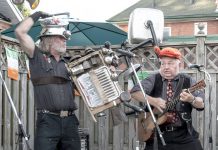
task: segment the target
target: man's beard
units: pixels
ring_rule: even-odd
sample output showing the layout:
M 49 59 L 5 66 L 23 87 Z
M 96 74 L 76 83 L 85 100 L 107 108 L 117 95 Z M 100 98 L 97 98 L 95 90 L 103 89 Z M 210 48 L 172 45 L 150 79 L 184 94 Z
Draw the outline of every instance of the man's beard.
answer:
M 60 54 L 62 54 L 66 52 L 66 48 L 60 47 L 62 48 L 56 48 L 56 51 Z
M 66 47 L 64 47 L 60 45 L 53 45 L 55 50 L 56 50 L 57 53 L 62 54 L 66 52 Z

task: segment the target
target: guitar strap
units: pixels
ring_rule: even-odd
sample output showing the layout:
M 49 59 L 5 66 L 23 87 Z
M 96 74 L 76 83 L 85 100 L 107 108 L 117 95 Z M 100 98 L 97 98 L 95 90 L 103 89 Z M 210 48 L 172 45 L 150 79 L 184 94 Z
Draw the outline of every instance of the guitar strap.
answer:
M 184 114 L 179 111 L 178 112 L 178 113 L 178 114 L 182 122 L 183 120 L 185 122 L 189 133 L 192 134 L 193 130 L 191 122 L 191 117 L 187 117 L 190 115 L 186 112 L 184 113 L 188 116 L 184 118 L 188 118 L 189 119 L 184 119 L 183 115 Z M 180 76 L 179 81 L 177 86 L 176 91 L 173 98 L 176 98 L 178 95 L 179 97 L 179 95 L 182 91 L 182 89 L 184 81 L 184 76 Z M 181 107 L 180 105 L 179 107 Z

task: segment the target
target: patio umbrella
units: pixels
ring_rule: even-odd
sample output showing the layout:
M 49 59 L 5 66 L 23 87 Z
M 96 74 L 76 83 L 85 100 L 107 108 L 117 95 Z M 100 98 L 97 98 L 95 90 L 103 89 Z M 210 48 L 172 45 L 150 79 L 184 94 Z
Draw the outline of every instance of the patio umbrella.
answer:
M 116 45 L 120 44 L 126 40 L 127 38 L 127 33 L 122 30 L 114 25 L 110 23 L 104 22 L 87 22 L 73 21 L 69 21 L 69 25 L 68 25 L 67 29 L 71 31 L 72 36 L 71 34 L 70 40 L 67 41 L 67 46 L 87 46 L 98 45 L 102 45 L 107 41 L 109 41 L 112 45 Z M 36 22 L 31 29 L 30 28 L 29 34 L 33 39 L 36 42 L 38 40 L 38 36 L 42 28 L 38 21 Z M 0 33 L 3 35 L 8 36 L 14 38 L 15 38 L 15 36 L 14 31 L 17 25 L 15 25 L 10 28 Z

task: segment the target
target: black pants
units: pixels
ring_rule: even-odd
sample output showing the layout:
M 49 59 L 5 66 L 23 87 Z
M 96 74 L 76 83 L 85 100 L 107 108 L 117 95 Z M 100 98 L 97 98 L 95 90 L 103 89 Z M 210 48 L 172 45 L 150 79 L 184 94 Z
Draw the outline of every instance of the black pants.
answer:
M 162 146 L 160 143 L 158 146 L 158 150 L 203 150 L 202 148 L 199 140 L 195 140 L 189 143 L 177 144 L 171 143 L 167 143 L 166 146 Z M 147 146 L 146 146 L 145 150 L 153 150 L 153 146 L 149 145 Z
M 161 142 L 160 138 L 158 138 L 158 150 L 203 150 L 203 149 L 200 142 L 196 136 L 190 135 L 187 129 L 188 128 L 182 128 L 184 129 L 180 129 L 175 131 L 166 132 L 168 131 L 163 132 L 163 137 L 166 143 L 166 146 L 163 146 Z M 153 140 L 146 142 L 147 146 L 146 145 L 145 150 L 153 150 Z
M 38 113 L 37 120 L 36 129 L 36 133 L 34 146 L 34 150 L 79 150 L 81 149 L 79 133 L 78 130 L 79 122 L 76 116 L 74 115 L 62 118 L 58 116 L 50 114 L 40 113 Z

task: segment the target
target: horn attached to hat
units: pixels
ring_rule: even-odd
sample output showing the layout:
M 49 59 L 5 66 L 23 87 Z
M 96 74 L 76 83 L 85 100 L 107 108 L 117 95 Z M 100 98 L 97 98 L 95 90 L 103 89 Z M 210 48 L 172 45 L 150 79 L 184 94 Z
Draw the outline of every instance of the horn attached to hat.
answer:
M 157 46 L 155 46 L 154 49 L 155 53 L 161 58 L 162 57 L 168 57 L 172 58 L 181 59 L 182 56 L 180 51 L 179 50 L 175 48 L 169 47 L 163 48 L 161 51 L 160 48 Z
M 44 36 L 53 36 L 58 35 L 64 37 L 65 39 L 69 39 L 71 35 L 71 32 L 65 28 L 69 23 L 69 21 L 65 19 L 63 19 L 52 17 L 53 18 L 48 18 L 41 20 L 40 19 L 40 23 L 42 27 L 42 31 L 41 31 L 39 36 L 40 38 Z
M 40 0 L 26 0 L 29 2 L 31 9 L 35 9 L 39 4 Z M 12 0 L 12 2 L 16 5 L 20 5 L 24 3 L 24 0 Z

